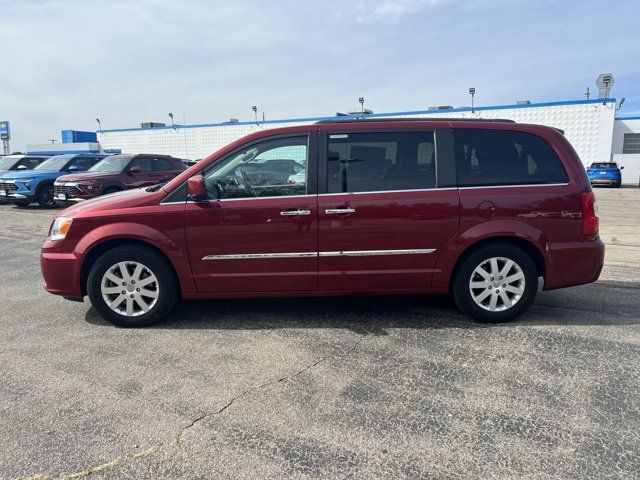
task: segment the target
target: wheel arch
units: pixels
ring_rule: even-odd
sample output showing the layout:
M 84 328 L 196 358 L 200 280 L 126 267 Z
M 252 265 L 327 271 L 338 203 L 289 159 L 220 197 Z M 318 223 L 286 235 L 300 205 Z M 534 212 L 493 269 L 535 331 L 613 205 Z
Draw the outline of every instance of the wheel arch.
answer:
M 539 276 L 546 278 L 547 268 L 544 256 L 538 247 L 531 241 L 521 237 L 510 235 L 498 235 L 481 239 L 469 245 L 458 257 L 451 272 L 449 280 L 449 288 L 451 288 L 453 282 L 463 262 L 472 254 L 479 249 L 492 244 L 499 243 L 508 243 L 521 249 L 531 257 L 536 267 Z
M 103 228 L 99 228 L 84 236 L 73 251 L 81 260 L 78 276 L 80 288 L 83 296 L 87 294 L 86 283 L 90 269 L 100 255 L 112 248 L 119 246 L 136 245 L 147 248 L 157 253 L 167 260 L 173 271 L 180 293 L 187 292 L 195 292 L 195 285 L 191 276 L 191 270 L 187 254 L 184 248 L 174 242 L 165 235 L 145 225 L 128 223 L 116 225 L 109 225 L 108 232 Z

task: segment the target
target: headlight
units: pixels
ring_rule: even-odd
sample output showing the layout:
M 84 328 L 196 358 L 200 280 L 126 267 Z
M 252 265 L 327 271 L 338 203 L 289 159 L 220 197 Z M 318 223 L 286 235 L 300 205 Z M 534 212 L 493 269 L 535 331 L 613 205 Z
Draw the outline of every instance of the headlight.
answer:
M 72 224 L 73 219 L 65 217 L 57 217 L 54 221 L 51 229 L 50 238 L 51 241 L 63 240 L 66 236 Z
M 78 182 L 66 182 L 61 184 L 70 187 L 76 187 L 78 186 Z
M 16 181 L 19 181 L 21 183 L 25 183 L 30 182 L 34 179 L 32 178 L 28 178 L 30 179 L 20 179 Z

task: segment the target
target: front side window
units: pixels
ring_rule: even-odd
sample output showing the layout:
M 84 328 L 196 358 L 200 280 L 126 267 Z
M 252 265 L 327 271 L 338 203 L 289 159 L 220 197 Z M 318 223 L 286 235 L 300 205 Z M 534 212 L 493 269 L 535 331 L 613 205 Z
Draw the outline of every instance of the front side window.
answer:
M 152 169 L 151 164 L 151 160 L 148 158 L 144 157 L 140 157 L 135 159 L 134 159 L 129 168 L 131 168 L 130 169 L 135 167 L 139 168 L 139 171 L 144 172 L 150 172 Z
M 209 167 L 204 173 L 206 187 L 209 199 L 218 199 L 299 195 L 307 194 L 306 174 L 308 158 L 308 136 L 299 136 L 266 140 L 252 145 Z
M 433 132 L 385 132 L 381 133 L 363 133 L 329 134 L 328 142 L 327 163 L 328 193 L 425 189 L 434 188 L 436 184 L 436 156 Z
M 454 129 L 456 173 L 458 186 L 490 186 L 567 183 L 568 179 L 566 172 L 559 158 L 549 144 L 541 138 L 526 132 L 487 129 L 483 130 L 465 129 Z
M 102 160 L 94 165 L 89 171 L 91 172 L 112 173 L 121 173 L 130 161 L 132 156 L 122 155 L 115 155 L 113 156 L 107 157 Z

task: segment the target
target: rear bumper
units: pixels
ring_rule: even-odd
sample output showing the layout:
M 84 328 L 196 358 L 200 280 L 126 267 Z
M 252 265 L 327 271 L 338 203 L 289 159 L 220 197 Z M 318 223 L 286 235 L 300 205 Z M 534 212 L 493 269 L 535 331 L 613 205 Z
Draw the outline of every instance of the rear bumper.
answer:
M 50 293 L 67 297 L 82 298 L 82 294 L 79 282 L 79 277 L 80 261 L 74 253 L 63 253 L 55 251 L 47 251 L 46 246 L 41 249 L 40 261 L 41 269 L 45 283 L 45 289 Z
M 615 185 L 620 183 L 620 179 L 594 179 L 589 182 L 593 185 Z
M 547 272 L 544 290 L 549 290 L 590 283 L 598 279 L 603 268 L 605 248 L 601 238 L 590 241 L 553 243 L 549 244 L 547 263 Z

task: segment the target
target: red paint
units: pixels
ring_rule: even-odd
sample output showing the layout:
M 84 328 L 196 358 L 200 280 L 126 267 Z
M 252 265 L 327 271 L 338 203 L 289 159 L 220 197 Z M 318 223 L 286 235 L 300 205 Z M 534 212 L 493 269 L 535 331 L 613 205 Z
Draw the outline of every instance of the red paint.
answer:
M 527 243 L 543 260 L 545 272 L 545 290 L 595 281 L 603 265 L 604 247 L 597 234 L 597 222 L 591 189 L 580 160 L 567 140 L 554 129 L 533 125 L 462 122 L 387 122 L 375 124 L 376 131 L 397 130 L 476 128 L 526 131 L 542 137 L 552 145 L 567 170 L 569 185 L 561 185 L 421 190 L 258 198 L 202 202 L 161 203 L 169 194 L 188 181 L 188 191 L 197 197 L 202 191 L 201 169 L 248 142 L 274 135 L 311 132 L 371 130 L 372 124 L 323 124 L 259 131 L 222 149 L 180 175 L 158 192 L 132 191 L 83 202 L 58 214 L 75 219 L 68 236 L 64 241 L 46 241 L 42 248 L 41 265 L 48 292 L 71 297 L 82 297 L 86 292 L 81 273 L 95 248 L 112 241 L 134 241 L 147 243 L 163 253 L 174 267 L 183 298 L 199 298 L 338 295 L 447 292 L 457 260 L 473 245 L 499 237 Z M 433 253 L 416 255 L 318 256 L 316 252 L 433 249 Z M 311 253 L 309 257 L 203 260 L 207 256 L 276 253 Z M 327 209 L 355 208 L 353 213 L 326 214 Z M 291 210 L 309 210 L 309 215 L 280 215 Z

